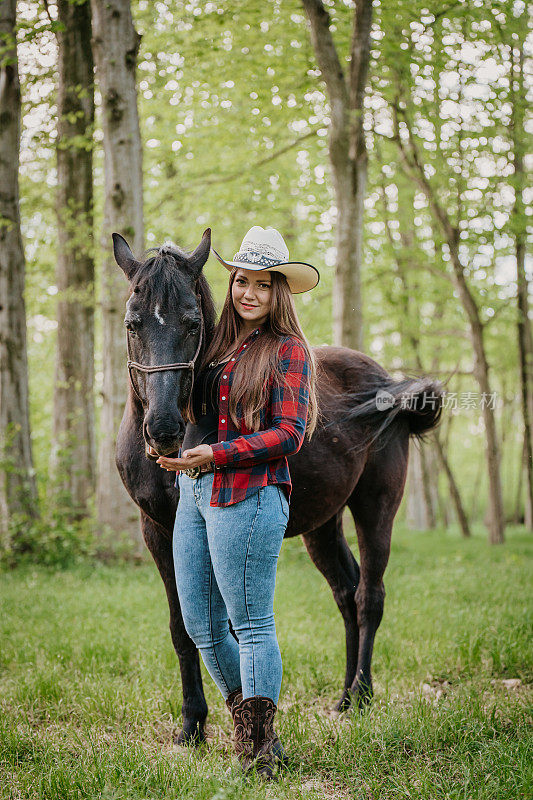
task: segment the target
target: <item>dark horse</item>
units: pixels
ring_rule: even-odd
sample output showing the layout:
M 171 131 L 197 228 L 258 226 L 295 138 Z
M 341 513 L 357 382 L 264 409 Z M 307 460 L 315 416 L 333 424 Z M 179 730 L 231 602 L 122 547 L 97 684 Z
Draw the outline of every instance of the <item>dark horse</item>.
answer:
M 393 521 L 404 491 L 410 434 L 419 436 L 437 425 L 441 411 L 442 390 L 437 382 L 426 379 L 395 381 L 372 359 L 347 347 L 314 347 L 317 364 L 317 386 L 321 417 L 314 434 L 289 461 L 293 489 L 286 537 L 301 535 L 312 560 L 329 583 L 345 624 L 347 660 L 343 693 L 336 707 L 341 712 L 353 703 L 362 708 L 372 697 L 371 660 L 375 635 L 383 614 L 385 592 L 383 578 L 389 555 Z M 192 386 L 194 368 L 210 341 L 215 323 L 215 310 L 211 292 L 202 271 L 210 251 L 210 230 L 206 231 L 198 248 L 189 254 L 174 246 L 164 246 L 141 263 L 135 259 L 123 237 L 113 234 L 115 258 L 131 284 L 125 320 L 128 340 L 130 387 L 117 442 L 117 465 L 128 493 L 140 508 L 143 536 L 163 579 L 170 609 L 170 632 L 180 665 L 183 693 L 181 742 L 203 740 L 207 708 L 203 691 L 198 652 L 184 627 L 175 584 L 171 540 L 178 495 L 173 474 L 163 470 L 145 453 L 148 444 L 160 455 L 175 454 L 184 439 L 185 423 L 182 414 Z M 361 562 L 359 566 L 343 534 L 342 515 L 347 504 L 355 520 Z

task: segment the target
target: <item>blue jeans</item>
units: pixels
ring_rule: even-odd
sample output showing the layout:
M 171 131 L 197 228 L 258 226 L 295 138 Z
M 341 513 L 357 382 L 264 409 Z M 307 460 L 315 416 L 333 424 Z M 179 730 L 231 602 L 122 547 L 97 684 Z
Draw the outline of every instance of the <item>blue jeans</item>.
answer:
M 210 507 L 214 473 L 205 473 L 194 480 L 180 472 L 178 482 L 180 493 L 173 535 L 173 555 L 178 594 L 185 627 L 200 652 L 205 665 L 224 698 L 241 685 L 244 698 L 259 695 L 269 697 L 277 704 L 282 682 L 282 663 L 275 627 L 273 606 L 277 561 L 289 517 L 289 503 L 282 488 L 276 485 L 266 485 L 243 501 L 224 507 Z M 239 642 L 230 633 L 229 619 Z

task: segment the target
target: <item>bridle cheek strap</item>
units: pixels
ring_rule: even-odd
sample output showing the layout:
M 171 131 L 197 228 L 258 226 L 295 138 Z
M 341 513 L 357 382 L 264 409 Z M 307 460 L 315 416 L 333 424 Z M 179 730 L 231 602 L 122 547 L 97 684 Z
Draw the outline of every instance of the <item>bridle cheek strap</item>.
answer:
M 127 365 L 130 384 L 134 393 L 143 406 L 143 401 L 135 385 L 133 377 L 133 370 L 137 370 L 145 373 L 152 373 L 177 370 L 182 369 L 190 369 L 193 373 L 193 384 L 194 382 L 194 371 L 204 338 L 204 326 L 203 315 L 201 315 L 200 330 L 200 334 L 198 344 L 195 353 L 191 361 L 185 362 L 179 362 L 168 364 L 151 366 L 142 364 L 131 359 L 129 334 L 127 337 L 127 352 L 128 356 Z M 197 296 L 201 308 L 201 297 L 197 295 Z

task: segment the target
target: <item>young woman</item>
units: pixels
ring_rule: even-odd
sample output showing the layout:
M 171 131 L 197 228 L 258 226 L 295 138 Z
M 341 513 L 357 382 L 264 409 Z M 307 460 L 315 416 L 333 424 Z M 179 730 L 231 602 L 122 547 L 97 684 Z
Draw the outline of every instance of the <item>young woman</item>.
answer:
M 245 771 L 253 765 L 264 777 L 272 777 L 276 764 L 284 764 L 285 754 L 272 726 L 282 681 L 282 663 L 276 635 L 273 606 L 277 561 L 289 517 L 291 485 L 287 456 L 300 450 L 306 431 L 309 438 L 316 426 L 315 361 L 298 321 L 292 294 L 308 291 L 318 284 L 319 272 L 309 264 L 289 261 L 288 249 L 278 231 L 254 226 L 246 235 L 233 261 L 226 262 L 214 251 L 217 258 L 231 273 L 223 310 L 195 380 L 187 413 L 188 423 L 179 458 L 160 457 L 157 462 L 165 469 L 178 470 L 177 482 L 180 492 L 173 537 L 174 564 L 179 598 L 186 630 L 200 651 L 206 667 L 226 701 L 234 722 L 235 747 Z M 228 617 L 237 638 L 231 634 Z

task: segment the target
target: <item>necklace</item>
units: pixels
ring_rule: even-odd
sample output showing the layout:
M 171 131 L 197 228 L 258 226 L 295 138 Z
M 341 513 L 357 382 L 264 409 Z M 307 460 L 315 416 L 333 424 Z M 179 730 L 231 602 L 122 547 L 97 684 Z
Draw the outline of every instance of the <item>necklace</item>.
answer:
M 215 360 L 211 362 L 210 362 L 208 367 L 213 368 L 219 365 L 226 362 L 219 360 Z M 238 346 L 234 348 L 234 350 L 229 353 L 226 359 L 226 361 L 234 354 L 240 345 L 236 345 Z
M 208 364 L 209 368 L 213 368 L 221 364 L 221 363 L 225 363 L 239 348 L 241 346 L 242 342 L 238 343 L 236 347 L 229 353 L 225 361 L 223 362 L 220 360 L 214 360 Z M 255 332 L 255 333 L 259 333 L 259 329 L 258 328 Z

